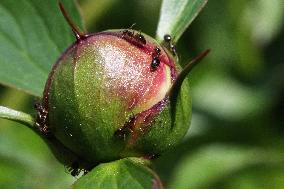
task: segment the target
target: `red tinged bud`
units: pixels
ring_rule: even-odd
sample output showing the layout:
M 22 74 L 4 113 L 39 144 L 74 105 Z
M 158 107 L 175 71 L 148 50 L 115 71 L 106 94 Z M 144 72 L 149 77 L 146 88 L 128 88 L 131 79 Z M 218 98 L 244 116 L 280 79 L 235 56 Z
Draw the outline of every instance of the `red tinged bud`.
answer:
M 175 55 L 172 49 L 168 50 L 146 34 L 131 29 L 123 30 L 113 30 L 87 35 L 81 34 L 68 17 L 61 6 L 63 13 L 75 34 L 78 40 L 64 52 L 53 67 L 45 86 L 42 103 L 42 108 L 45 112 L 44 119 L 39 119 L 39 126 L 42 132 L 55 139 L 64 147 L 65 151 L 70 150 L 73 159 L 77 159 L 75 163 L 77 168 L 89 169 L 98 163 L 110 161 L 131 156 L 139 157 L 146 156 L 151 157 L 162 153 L 177 144 L 183 137 L 189 128 L 191 116 L 191 100 L 188 82 L 184 79 L 194 64 L 188 66 L 180 73 L 176 60 L 171 54 Z M 199 60 L 206 55 L 208 50 L 195 60 Z M 77 170 L 72 170 L 74 175 Z
M 150 37 L 143 34 L 146 43 L 142 43 L 132 36 L 125 37 L 124 30 L 119 31 L 107 31 L 88 36 L 72 45 L 62 56 L 54 66 L 46 85 L 43 104 L 48 113 L 48 120 L 47 124 L 50 131 L 55 137 L 71 150 L 87 161 L 93 163 L 112 160 L 127 156 L 141 156 L 159 154 L 179 141 L 185 134 L 189 125 L 191 104 L 187 84 L 185 84 L 181 94 L 184 100 L 179 99 L 177 111 L 179 117 L 174 124 L 171 120 L 168 93 L 177 75 L 174 59 L 157 43 Z M 160 59 L 157 66 L 153 71 L 152 64 L 154 58 Z M 160 49 L 159 56 L 152 56 L 156 48 Z M 135 30 L 130 32 L 137 33 Z

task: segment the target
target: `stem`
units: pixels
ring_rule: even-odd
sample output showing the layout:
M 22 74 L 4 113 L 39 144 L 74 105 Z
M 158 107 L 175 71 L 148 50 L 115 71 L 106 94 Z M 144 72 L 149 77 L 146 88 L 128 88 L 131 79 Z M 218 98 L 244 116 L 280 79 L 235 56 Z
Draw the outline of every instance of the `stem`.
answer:
M 77 40 L 78 41 L 82 40 L 82 39 L 86 38 L 86 35 L 80 31 L 76 25 L 74 23 L 65 9 L 62 3 L 59 0 L 59 6 L 62 13 L 65 19 L 71 28 L 73 32 L 74 33 Z
M 18 111 L 2 106 L 0 106 L 0 118 L 11 120 L 22 124 L 27 126 L 33 130 L 36 129 L 35 122 L 34 118 L 29 114 L 22 112 Z
M 60 162 L 65 165 L 71 166 L 73 162 L 78 160 L 79 158 L 59 141 L 54 137 L 47 137 L 40 132 L 38 127 L 36 126 L 34 117 L 29 114 L 19 111 L 15 110 L 2 106 L 0 106 L 0 118 L 1 118 L 14 121 L 22 124 L 28 127 L 33 130 L 37 134 L 47 143 L 50 149 L 58 160 Z M 84 163 L 83 166 L 85 166 Z

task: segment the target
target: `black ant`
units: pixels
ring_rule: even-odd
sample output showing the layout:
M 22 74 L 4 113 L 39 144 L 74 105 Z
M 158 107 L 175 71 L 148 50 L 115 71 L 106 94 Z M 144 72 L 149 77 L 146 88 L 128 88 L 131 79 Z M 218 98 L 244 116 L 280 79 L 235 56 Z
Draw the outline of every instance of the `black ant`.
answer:
M 122 31 L 123 36 L 122 37 L 124 38 L 128 36 L 129 37 L 133 37 L 134 36 L 134 32 L 127 29 L 126 29 Z
M 130 31 L 129 29 L 126 29 L 122 31 L 122 38 L 123 38 L 131 43 L 135 44 L 137 46 L 142 47 L 146 44 L 146 40 L 144 36 L 140 33 L 136 33 L 135 35 L 134 31 Z
M 164 35 L 164 41 L 167 43 L 170 50 L 175 57 L 177 54 L 176 48 L 174 44 L 172 42 L 172 38 L 169 34 L 165 34 L 167 35 Z
M 129 28 L 122 31 L 122 38 L 123 38 L 127 40 L 132 40 L 130 39 L 134 38 L 134 30 L 133 32 L 132 28 L 135 24 L 136 23 L 132 24 Z
M 151 65 L 152 70 L 154 70 L 159 66 L 160 62 L 159 58 L 158 57 L 154 57 L 152 60 Z
M 124 125 L 124 126 L 120 128 L 114 133 L 115 137 L 119 138 L 117 139 L 122 139 L 123 137 L 124 141 L 128 135 L 133 132 L 132 129 L 132 128 L 135 123 L 135 117 L 133 114 L 129 119 Z
M 41 133 L 42 133 L 47 136 L 50 134 L 50 131 L 47 125 L 47 120 L 48 112 L 46 108 L 44 108 L 44 106 L 40 103 L 35 103 L 35 105 L 34 106 L 37 112 L 36 123 L 35 121 L 36 127 L 37 125 L 39 129 Z
M 155 47 L 154 52 L 152 54 L 153 59 L 152 60 L 151 64 L 151 68 L 153 71 L 156 70 L 157 66 L 158 67 L 160 63 L 159 55 L 160 57 L 161 49 L 157 47 Z
M 144 45 L 146 45 L 146 41 L 145 37 L 141 34 L 141 32 L 137 33 L 136 33 L 134 37 L 135 37 L 135 39 Z
M 158 56 L 160 56 L 161 50 L 160 48 L 156 47 L 155 46 L 154 53 Z
M 123 38 L 131 43 L 133 43 L 137 46 L 142 47 L 145 45 L 146 45 L 146 40 L 144 36 L 143 34 L 142 36 L 141 32 L 138 33 L 137 31 L 136 35 L 133 29 L 132 31 L 132 27 L 136 24 L 132 24 L 129 28 L 122 31 L 122 38 Z
M 171 42 L 172 39 L 170 35 L 169 34 L 165 34 L 164 37 L 164 41 L 167 42 Z

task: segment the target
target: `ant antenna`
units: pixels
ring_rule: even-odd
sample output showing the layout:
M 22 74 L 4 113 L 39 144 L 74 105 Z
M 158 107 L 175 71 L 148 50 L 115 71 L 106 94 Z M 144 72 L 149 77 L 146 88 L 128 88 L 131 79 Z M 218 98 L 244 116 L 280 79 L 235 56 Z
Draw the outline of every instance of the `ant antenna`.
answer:
M 132 29 L 136 24 L 137 23 L 133 23 L 128 29 Z

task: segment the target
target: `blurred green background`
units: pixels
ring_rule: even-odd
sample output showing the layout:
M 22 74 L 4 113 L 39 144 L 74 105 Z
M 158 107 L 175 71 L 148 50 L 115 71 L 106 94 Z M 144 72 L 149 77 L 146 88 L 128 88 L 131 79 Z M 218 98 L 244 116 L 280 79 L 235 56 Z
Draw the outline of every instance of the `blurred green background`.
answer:
M 221 188 L 244 189 L 279 189 L 284 188 L 284 3 L 280 0 L 220 0 L 210 2 L 182 37 L 177 45 L 177 49 L 182 65 L 186 63 L 204 49 L 208 48 L 212 50 L 210 54 L 189 76 L 193 100 L 193 117 L 191 127 L 183 142 L 175 149 L 168 152 L 154 161 L 154 167 L 160 176 L 166 188 L 179 189 L 189 188 L 194 189 Z M 58 163 L 42 140 L 30 130 L 10 121 L 0 119 L 0 189 L 29 188 L 54 189 L 69 188 L 75 179 L 65 170 L 64 166 Z M 159 15 L 161 1 L 145 0 L 79 0 L 81 10 L 88 32 L 94 32 L 117 28 L 127 28 L 136 23 L 134 28 L 154 37 Z M 34 114 L 32 107 L 36 99 L 16 90 L 0 86 L 0 104 Z

